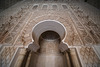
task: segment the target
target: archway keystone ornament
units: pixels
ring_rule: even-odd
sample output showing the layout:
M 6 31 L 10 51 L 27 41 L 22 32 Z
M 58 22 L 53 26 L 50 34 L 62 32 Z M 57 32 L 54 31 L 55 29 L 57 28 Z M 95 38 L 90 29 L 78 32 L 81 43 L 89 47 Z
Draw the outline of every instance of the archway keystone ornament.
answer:
M 46 20 L 42 21 L 38 23 L 33 27 L 32 36 L 34 42 L 33 42 L 30 44 L 29 44 L 28 48 L 33 51 L 36 52 L 37 52 L 37 51 L 40 47 L 39 42 L 39 38 L 43 32 L 49 31 L 50 30 L 55 32 L 59 34 L 61 41 L 59 47 L 60 51 L 63 52 L 68 49 L 68 48 L 67 44 L 63 43 L 62 41 L 64 40 L 66 33 L 66 28 L 65 30 L 64 25 L 57 21 L 53 20 Z

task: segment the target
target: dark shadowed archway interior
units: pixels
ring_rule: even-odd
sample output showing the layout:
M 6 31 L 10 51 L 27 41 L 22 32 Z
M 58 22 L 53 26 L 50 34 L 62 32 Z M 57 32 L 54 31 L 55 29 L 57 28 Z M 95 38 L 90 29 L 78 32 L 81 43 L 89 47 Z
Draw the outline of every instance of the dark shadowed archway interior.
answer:
M 31 62 L 30 67 L 34 66 L 37 67 L 66 67 L 67 65 L 67 63 L 65 59 L 66 59 L 64 54 L 60 52 L 59 47 L 60 41 L 61 43 L 61 39 L 59 35 L 59 34 L 54 31 L 50 30 L 44 32 L 40 35 L 39 40 L 39 42 L 40 48 L 38 52 L 38 55 L 34 55 L 31 57 L 35 57 L 36 56 L 35 60 L 31 61 L 30 64 Z M 31 63 L 34 62 L 36 63 Z
M 43 32 L 40 37 L 39 40 L 40 43 L 42 40 L 58 40 L 59 44 L 61 41 L 61 39 L 58 33 L 54 31 L 49 30 L 44 32 Z

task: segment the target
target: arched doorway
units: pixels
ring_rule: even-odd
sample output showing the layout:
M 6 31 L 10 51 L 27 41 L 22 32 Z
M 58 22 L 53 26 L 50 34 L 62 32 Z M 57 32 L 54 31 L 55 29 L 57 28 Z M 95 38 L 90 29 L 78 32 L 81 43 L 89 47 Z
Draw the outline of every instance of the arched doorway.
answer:
M 46 20 L 42 21 L 37 24 L 33 27 L 32 36 L 35 43 L 38 44 L 39 42 L 38 43 L 40 35 L 44 32 L 46 31 L 50 31 L 48 30 L 53 31 L 57 33 L 58 33 L 61 39 L 62 40 L 63 40 L 66 34 L 66 30 L 63 24 L 62 25 L 59 21 L 51 20 Z
M 39 46 L 39 47 L 36 51 L 35 49 L 35 54 L 33 50 L 33 52 L 30 64 L 29 63 L 29 67 L 66 67 L 67 65 L 66 58 L 63 52 L 62 53 L 62 49 L 60 49 L 60 47 L 62 48 L 63 44 L 61 44 L 61 43 L 65 36 L 65 32 L 66 32 L 63 25 L 59 22 L 58 21 L 50 20 L 47 20 L 40 22 L 34 26 L 32 33 L 32 36 L 34 41 L 33 48 L 31 46 L 31 50 L 32 50 L 36 47 L 34 46 Z M 65 48 L 66 49 L 64 46 L 63 49 Z M 67 46 L 66 44 L 65 46 Z

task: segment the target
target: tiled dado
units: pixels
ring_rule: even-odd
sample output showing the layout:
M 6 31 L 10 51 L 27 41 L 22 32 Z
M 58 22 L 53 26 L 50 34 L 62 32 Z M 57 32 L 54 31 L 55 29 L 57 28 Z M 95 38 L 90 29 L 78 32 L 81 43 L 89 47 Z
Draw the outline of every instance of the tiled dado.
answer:
M 0 54 L 0 67 L 9 67 L 10 64 L 13 59 L 14 56 L 17 50 L 17 47 L 11 46 L 4 46 L 1 51 Z
M 81 61 L 83 67 L 99 67 L 100 65 L 100 59 L 95 52 L 93 48 L 94 47 L 91 47 L 87 46 L 89 47 L 83 46 L 81 47 L 77 47 L 79 55 L 79 57 Z

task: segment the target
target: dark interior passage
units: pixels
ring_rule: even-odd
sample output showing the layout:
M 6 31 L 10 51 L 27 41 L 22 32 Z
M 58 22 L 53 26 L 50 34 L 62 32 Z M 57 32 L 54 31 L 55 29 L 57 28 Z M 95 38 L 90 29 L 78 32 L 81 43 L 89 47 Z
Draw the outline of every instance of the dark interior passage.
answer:
M 59 39 L 57 38 L 61 39 L 60 38 L 59 34 L 53 31 L 47 31 L 43 33 L 42 33 L 40 37 L 41 38 L 42 37 L 44 39 L 48 39 L 46 40 L 50 39 L 49 40 Z
M 29 67 L 66 67 L 67 66 L 65 57 L 60 51 L 58 47 L 60 42 L 60 37 L 56 32 L 52 31 L 47 31 L 41 34 L 39 42 L 40 42 L 40 49 L 37 54 L 32 53 L 34 54 L 30 57 L 32 57 L 30 62 Z

